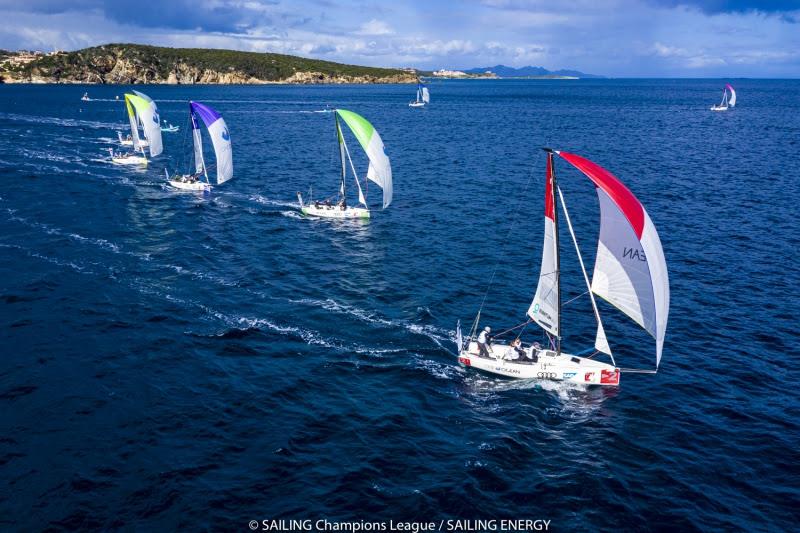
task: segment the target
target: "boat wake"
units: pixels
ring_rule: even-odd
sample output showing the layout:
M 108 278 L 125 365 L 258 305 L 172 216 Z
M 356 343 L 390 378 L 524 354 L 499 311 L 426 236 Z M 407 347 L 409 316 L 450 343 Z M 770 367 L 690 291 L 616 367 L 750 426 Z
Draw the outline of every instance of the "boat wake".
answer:
M 421 325 L 398 319 L 388 319 L 367 311 L 345 304 L 341 304 L 330 298 L 323 300 L 305 298 L 307 299 L 288 300 L 293 303 L 318 307 L 334 313 L 348 315 L 368 324 L 395 329 L 400 328 L 415 334 L 427 337 L 440 347 L 449 351 L 442 343 L 455 341 L 455 332 L 431 325 Z
M 292 203 L 287 201 L 277 200 L 273 200 L 265 197 L 261 195 L 251 195 L 248 199 L 261 205 L 265 205 L 281 207 L 286 207 L 297 208 L 297 202 Z
M 11 121 L 50 125 L 54 125 L 68 127 L 85 127 L 97 129 L 124 129 L 125 124 L 116 123 L 70 119 L 55 117 L 27 115 L 12 113 L 0 113 L 0 119 Z

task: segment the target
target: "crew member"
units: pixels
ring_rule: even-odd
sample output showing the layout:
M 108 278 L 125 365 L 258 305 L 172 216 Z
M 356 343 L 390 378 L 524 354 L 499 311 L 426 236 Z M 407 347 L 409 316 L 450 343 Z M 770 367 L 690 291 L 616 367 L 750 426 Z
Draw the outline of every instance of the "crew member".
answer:
M 479 354 L 484 357 L 490 358 L 491 356 L 488 350 L 488 346 L 490 345 L 491 339 L 490 334 L 492 329 L 487 325 L 481 332 L 478 337 L 477 343 L 479 350 Z

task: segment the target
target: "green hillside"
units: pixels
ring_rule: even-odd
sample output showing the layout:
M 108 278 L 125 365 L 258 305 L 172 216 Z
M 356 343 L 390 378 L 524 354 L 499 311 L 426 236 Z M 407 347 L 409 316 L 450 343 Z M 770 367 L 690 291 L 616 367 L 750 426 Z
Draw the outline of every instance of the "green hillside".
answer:
M 22 76 L 57 81 L 76 81 L 100 83 L 224 83 L 279 82 L 288 80 L 300 73 L 313 73 L 322 75 L 315 78 L 301 79 L 300 83 L 361 81 L 372 82 L 390 81 L 407 82 L 414 76 L 403 70 L 357 66 L 280 54 L 249 52 L 216 49 L 170 48 L 131 44 L 110 44 L 76 51 L 45 56 L 22 67 L 19 71 Z

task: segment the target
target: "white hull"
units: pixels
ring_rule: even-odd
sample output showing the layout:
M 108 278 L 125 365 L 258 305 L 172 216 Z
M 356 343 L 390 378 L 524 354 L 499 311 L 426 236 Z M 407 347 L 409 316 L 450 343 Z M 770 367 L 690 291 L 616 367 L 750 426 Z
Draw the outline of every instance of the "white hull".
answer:
M 426 103 L 422 102 L 412 102 L 408 104 L 409 106 L 410 107 L 415 108 L 424 107 Z
M 119 141 L 122 146 L 133 146 L 133 140 L 121 139 Z M 140 139 L 139 144 L 142 147 L 149 147 L 149 145 L 148 141 L 144 139 Z
M 358 207 L 347 207 L 343 209 L 338 206 L 320 206 L 319 208 L 313 205 L 305 205 L 300 208 L 301 212 L 305 215 L 325 218 L 344 219 L 359 219 L 370 218 L 370 210 Z
M 148 158 L 141 156 L 132 155 L 130 156 L 126 156 L 112 157 L 111 161 L 113 164 L 122 165 L 139 165 L 146 166 L 148 163 Z
M 487 358 L 479 355 L 477 342 L 470 342 L 468 350 L 463 350 L 459 353 L 458 360 L 460 365 L 507 377 L 522 379 L 539 379 L 588 385 L 619 386 L 620 370 L 609 364 L 563 353 L 559 355 L 550 350 L 540 350 L 536 362 L 518 356 L 514 349 L 507 345 L 496 343 L 490 346 L 489 351 L 493 358 Z
M 179 131 L 179 127 L 178 126 L 174 126 L 172 127 L 168 127 L 166 128 L 162 127 L 161 130 L 163 132 L 175 132 Z
M 170 186 L 177 189 L 187 191 L 202 191 L 211 190 L 211 185 L 205 182 L 198 181 L 190 182 L 185 182 L 177 180 L 169 180 L 168 182 Z
M 712 106 L 710 109 L 710 110 L 715 111 L 726 111 L 728 110 L 728 106 Z

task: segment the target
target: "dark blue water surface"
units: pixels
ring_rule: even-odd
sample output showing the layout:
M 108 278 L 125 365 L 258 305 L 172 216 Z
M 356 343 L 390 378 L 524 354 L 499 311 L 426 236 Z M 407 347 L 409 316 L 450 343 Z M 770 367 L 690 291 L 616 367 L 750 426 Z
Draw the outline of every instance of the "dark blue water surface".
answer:
M 800 506 L 800 402 L 797 383 L 800 179 L 800 82 L 740 80 L 738 108 L 713 114 L 723 83 L 718 80 L 603 81 L 489 81 L 432 83 L 429 109 L 410 110 L 411 86 L 142 87 L 182 132 L 164 135 L 165 152 L 142 171 L 107 164 L 106 150 L 127 126 L 121 87 L 0 86 L 0 529 L 32 531 L 44 528 L 165 530 L 175 528 L 245 530 L 251 519 L 434 520 L 453 518 L 552 519 L 551 529 L 779 530 L 795 528 Z M 522 322 L 539 274 L 545 155 L 543 145 L 587 156 L 617 174 L 643 202 L 661 234 L 669 269 L 672 300 L 663 359 L 658 375 L 623 374 L 620 389 L 593 389 L 506 380 L 459 369 L 452 353 L 455 322 L 471 322 L 497 268 L 483 311 L 483 322 L 501 328 Z M 313 185 L 316 197 L 336 192 L 338 165 L 332 117 L 325 105 L 346 107 L 367 117 L 382 135 L 394 170 L 395 203 L 381 212 L 378 187 L 368 189 L 374 217 L 365 224 L 302 219 L 295 210 L 295 194 Z M 164 168 L 188 170 L 187 100 L 206 102 L 224 114 L 233 140 L 235 176 L 207 197 L 171 191 L 164 183 Z M 591 266 L 597 234 L 597 200 L 590 182 L 561 160 L 557 169 L 584 254 Z M 610 308 L 602 308 L 620 366 L 653 368 L 654 343 Z M 595 325 L 585 295 L 565 307 L 565 348 L 575 353 L 592 345 Z M 585 291 L 568 235 L 563 232 L 565 301 Z M 362 175 L 366 162 L 351 137 L 350 147 Z M 80 102 L 84 90 L 101 101 Z

